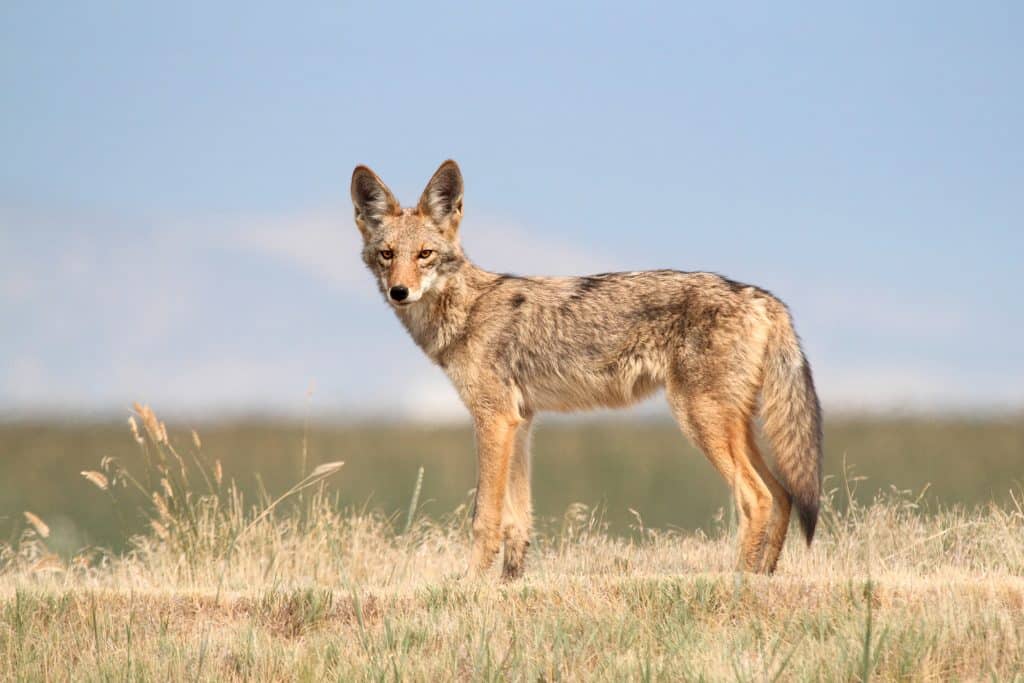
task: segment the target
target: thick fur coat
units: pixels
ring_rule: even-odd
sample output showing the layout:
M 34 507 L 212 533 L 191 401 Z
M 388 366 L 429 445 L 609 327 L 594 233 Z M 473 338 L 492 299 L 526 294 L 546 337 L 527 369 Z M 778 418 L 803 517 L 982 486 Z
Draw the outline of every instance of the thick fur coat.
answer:
M 683 431 L 699 446 L 734 491 L 740 522 L 740 566 L 748 571 L 774 572 L 787 532 L 791 507 L 794 503 L 808 543 L 814 534 L 821 490 L 822 449 L 820 409 L 810 370 L 786 307 L 769 292 L 710 273 L 663 271 L 611 273 L 569 278 L 525 277 L 487 272 L 467 260 L 458 240 L 463 204 L 463 179 L 456 163 L 447 160 L 435 173 L 415 208 L 402 208 L 380 178 L 366 167 L 356 167 L 351 186 L 356 222 L 364 238 L 363 258 L 399 319 L 428 357 L 444 369 L 474 419 L 478 451 L 478 479 L 471 572 L 486 571 L 504 542 L 504 576 L 511 579 L 521 574 L 531 531 L 529 429 L 538 411 L 570 411 L 631 405 L 662 388 Z M 759 414 L 775 457 L 775 473 L 765 464 L 754 438 L 753 419 Z

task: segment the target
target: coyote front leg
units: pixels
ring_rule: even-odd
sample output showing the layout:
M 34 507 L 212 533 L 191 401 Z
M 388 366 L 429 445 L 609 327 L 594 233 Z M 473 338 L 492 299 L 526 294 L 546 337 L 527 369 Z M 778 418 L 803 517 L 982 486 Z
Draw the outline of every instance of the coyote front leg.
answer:
M 522 575 L 526 553 L 529 545 L 532 526 L 532 507 L 530 481 L 530 435 L 531 421 L 528 416 L 523 423 L 516 429 L 507 488 L 504 502 L 502 523 L 505 545 L 502 577 L 506 580 L 516 579 Z
M 510 461 L 513 451 L 516 431 L 520 420 L 506 416 L 490 414 L 479 416 L 475 419 L 478 462 L 478 479 L 473 524 L 473 547 L 468 574 L 478 576 L 490 567 L 501 547 L 502 535 L 502 514 L 509 474 Z

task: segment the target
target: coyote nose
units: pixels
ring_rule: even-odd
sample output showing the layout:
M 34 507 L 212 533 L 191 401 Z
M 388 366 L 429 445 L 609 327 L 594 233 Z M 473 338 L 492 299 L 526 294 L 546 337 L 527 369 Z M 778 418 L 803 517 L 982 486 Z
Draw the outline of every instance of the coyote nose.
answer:
M 403 301 L 408 297 L 409 291 L 407 287 L 399 285 L 391 287 L 389 291 L 390 298 L 395 301 Z

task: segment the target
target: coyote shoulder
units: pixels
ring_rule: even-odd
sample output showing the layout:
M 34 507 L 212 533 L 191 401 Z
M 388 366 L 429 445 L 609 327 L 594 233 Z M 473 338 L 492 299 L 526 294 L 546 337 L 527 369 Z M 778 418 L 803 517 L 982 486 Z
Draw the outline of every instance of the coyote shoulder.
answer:
M 354 169 L 351 188 L 356 223 L 364 239 L 363 257 L 387 301 L 421 349 L 446 372 L 473 417 L 479 453 L 471 572 L 487 570 L 504 542 L 504 577 L 521 575 L 532 526 L 529 438 L 532 419 L 540 410 L 569 411 L 629 405 L 662 388 L 682 431 L 701 449 L 733 490 L 740 518 L 740 567 L 768 574 L 775 569 L 787 532 L 791 508 L 794 504 L 808 544 L 814 535 L 821 489 L 822 444 L 820 411 L 811 373 L 785 305 L 767 291 L 710 273 L 662 271 L 607 273 L 583 277 L 524 277 L 488 272 L 470 262 L 460 247 L 459 226 L 463 211 L 463 180 L 454 160 L 440 165 L 414 208 L 402 208 L 380 178 L 364 165 Z M 752 423 L 758 413 L 775 456 L 775 475 L 757 450 Z

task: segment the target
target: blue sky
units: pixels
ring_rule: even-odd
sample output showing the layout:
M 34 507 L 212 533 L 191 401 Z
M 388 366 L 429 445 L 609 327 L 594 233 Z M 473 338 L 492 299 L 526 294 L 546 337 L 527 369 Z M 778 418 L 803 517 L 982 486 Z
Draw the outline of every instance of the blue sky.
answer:
M 716 271 L 770 288 L 792 306 L 827 406 L 843 409 L 1003 409 L 1024 406 L 1024 305 L 1021 301 L 1024 199 L 1024 10 L 1012 3 L 872 3 L 824 8 L 814 4 L 582 4 L 308 3 L 301 8 L 195 3 L 158 8 L 123 2 L 52 6 L 17 1 L 0 7 L 0 321 L 0 412 L 7 414 L 53 409 L 84 414 L 120 413 L 136 398 L 179 413 L 304 412 L 310 385 L 314 412 L 365 416 L 392 411 L 428 420 L 460 414 L 454 395 L 393 319 L 360 261 L 347 193 L 349 174 L 356 163 L 370 164 L 410 204 L 440 160 L 457 158 L 466 178 L 465 248 L 483 267 L 534 274 L 663 267 Z

